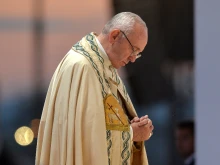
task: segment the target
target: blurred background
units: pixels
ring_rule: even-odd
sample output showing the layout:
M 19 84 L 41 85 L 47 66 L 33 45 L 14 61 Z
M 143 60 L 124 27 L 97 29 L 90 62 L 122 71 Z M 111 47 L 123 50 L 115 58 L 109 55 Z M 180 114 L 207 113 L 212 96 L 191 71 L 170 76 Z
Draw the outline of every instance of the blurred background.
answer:
M 71 0 L 64 1 L 52 0 L 33 0 L 13 1 L 10 0 L 6 1 L 1 1 L 0 10 L 0 129 L 0 165 L 34 165 L 37 137 L 38 126 L 48 86 L 56 67 L 62 58 L 77 41 L 87 34 L 93 31 L 99 33 L 104 25 L 113 15 L 123 11 L 131 11 L 141 16 L 148 26 L 149 32 L 149 39 L 148 44 L 141 57 L 136 63 L 127 66 L 119 71 L 127 87 L 137 111 L 140 116 L 147 114 L 152 120 L 155 128 L 154 133 L 150 140 L 146 142 L 147 151 L 150 165 L 179 165 L 183 164 L 184 158 L 180 150 L 184 150 L 184 145 L 182 148 L 178 145 L 182 139 L 178 133 L 178 128 L 179 122 L 194 120 L 194 20 L 194 1 L 190 0 L 169 0 L 165 1 L 155 0 L 151 1 L 131 0 L 85 0 L 81 1 Z M 190 132 L 192 137 L 194 140 L 194 132 Z

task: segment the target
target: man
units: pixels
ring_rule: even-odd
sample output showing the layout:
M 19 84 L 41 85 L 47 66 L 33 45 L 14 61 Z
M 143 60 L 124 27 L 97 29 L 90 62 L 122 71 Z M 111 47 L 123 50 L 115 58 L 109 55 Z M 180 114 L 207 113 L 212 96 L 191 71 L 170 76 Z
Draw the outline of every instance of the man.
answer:
M 140 118 L 138 118 L 134 108 L 123 83 L 118 74 L 116 69 L 126 65 L 130 62 L 134 62 L 140 56 L 140 52 L 144 50 L 148 40 L 148 34 L 146 25 L 140 17 L 135 14 L 129 12 L 117 13 L 104 27 L 101 34 L 90 33 L 77 43 L 72 48 L 63 59 L 57 68 L 54 74 L 49 87 L 41 119 L 39 131 L 36 158 L 36 165 L 117 165 L 121 164 L 126 165 L 148 165 L 148 162 L 143 142 L 151 136 L 153 128 L 152 122 L 147 115 Z
M 184 160 L 184 165 L 193 165 L 195 164 L 194 151 L 194 122 L 192 121 L 182 121 L 177 125 L 176 134 L 176 143 L 177 149 L 180 155 Z

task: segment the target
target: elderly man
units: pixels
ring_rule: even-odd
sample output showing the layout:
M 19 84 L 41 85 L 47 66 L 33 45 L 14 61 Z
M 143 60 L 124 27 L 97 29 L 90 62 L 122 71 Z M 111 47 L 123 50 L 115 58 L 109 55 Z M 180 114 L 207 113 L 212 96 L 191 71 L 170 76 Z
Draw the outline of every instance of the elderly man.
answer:
M 136 60 L 144 49 L 148 40 L 148 33 L 146 25 L 142 19 L 135 14 L 128 12 L 123 12 L 114 16 L 104 27 L 101 34 L 91 33 L 87 35 L 76 44 L 72 48 L 62 60 L 56 70 L 51 81 L 48 91 L 41 119 L 39 131 L 36 158 L 36 165 L 121 165 L 148 165 L 148 162 L 143 142 L 151 136 L 153 128 L 152 122 L 147 115 L 140 118 L 138 118 L 134 108 L 123 83 L 118 74 L 117 69 L 127 64 Z

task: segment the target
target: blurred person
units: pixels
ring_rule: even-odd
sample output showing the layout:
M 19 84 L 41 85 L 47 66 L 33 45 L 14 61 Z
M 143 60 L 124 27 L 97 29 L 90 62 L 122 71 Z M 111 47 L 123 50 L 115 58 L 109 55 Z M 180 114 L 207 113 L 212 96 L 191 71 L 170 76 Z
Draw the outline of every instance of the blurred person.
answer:
M 145 23 L 138 15 L 128 12 L 124 12 L 116 15 L 105 25 L 102 31 L 99 35 L 93 32 L 85 36 L 77 43 L 72 48 L 61 61 L 54 74 L 50 84 L 44 106 L 39 129 L 36 156 L 36 165 L 107 165 L 111 164 L 116 165 L 122 164 L 131 165 L 148 165 L 148 161 L 144 145 L 144 141 L 149 139 L 152 134 L 153 127 L 152 122 L 147 115 L 138 117 L 123 83 L 116 70 L 130 62 L 134 62 L 140 56 L 140 52 L 144 50 L 148 40 L 148 31 Z
M 195 165 L 195 151 L 194 146 L 195 148 L 194 137 L 194 122 L 189 120 L 185 120 L 178 123 L 176 129 L 176 144 L 177 150 L 179 154 L 184 160 L 184 165 Z

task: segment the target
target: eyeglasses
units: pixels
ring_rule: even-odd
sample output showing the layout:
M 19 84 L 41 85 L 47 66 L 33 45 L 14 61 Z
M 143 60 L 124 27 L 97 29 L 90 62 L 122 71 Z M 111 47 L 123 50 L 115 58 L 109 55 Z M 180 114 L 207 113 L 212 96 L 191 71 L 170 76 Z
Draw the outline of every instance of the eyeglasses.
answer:
M 137 59 L 141 57 L 141 52 L 137 54 L 134 53 L 136 53 L 134 47 L 131 43 L 130 41 L 124 32 L 120 30 L 125 37 L 129 43 L 133 51 L 130 56 L 136 56 L 136 60 Z

